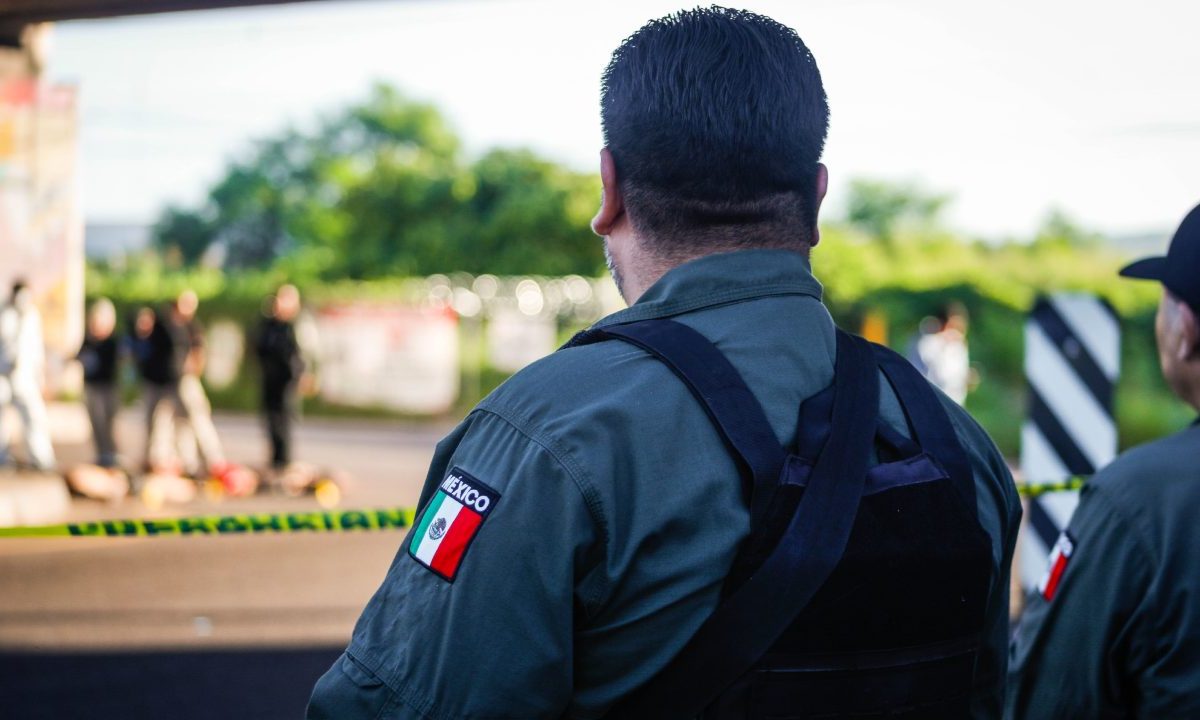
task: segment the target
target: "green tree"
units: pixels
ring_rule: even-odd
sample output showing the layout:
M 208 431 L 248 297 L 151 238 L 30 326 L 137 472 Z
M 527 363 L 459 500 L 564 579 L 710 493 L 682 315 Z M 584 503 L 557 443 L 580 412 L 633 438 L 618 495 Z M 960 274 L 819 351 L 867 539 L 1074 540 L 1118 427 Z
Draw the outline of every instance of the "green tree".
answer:
M 851 181 L 848 189 L 847 222 L 886 244 L 891 244 L 900 225 L 932 226 L 937 222 L 942 211 L 950 199 L 947 195 L 930 193 L 914 183 L 894 183 L 875 180 L 857 179 Z
M 1059 209 L 1054 209 L 1049 212 L 1036 233 L 1034 244 L 1041 246 L 1055 246 L 1059 245 L 1075 248 L 1094 248 L 1103 244 L 1103 235 L 1087 230 L 1080 226 L 1063 211 Z
M 153 230 L 154 245 L 165 255 L 177 253 L 183 263 L 190 266 L 196 264 L 209 248 L 213 241 L 215 230 L 211 222 L 199 213 L 181 209 L 173 206 L 164 210 Z
M 602 268 L 601 244 L 590 228 L 590 220 L 598 205 L 601 184 L 596 176 L 572 172 L 523 150 L 495 150 L 480 158 L 472 168 L 476 186 L 468 204 L 472 218 L 473 234 L 461 240 L 461 259 L 467 271 L 521 274 L 533 266 L 539 274 L 594 274 Z M 485 257 L 492 268 L 482 266 Z
M 169 210 L 160 226 L 159 247 L 182 246 L 182 219 L 210 220 L 192 244 L 221 244 L 228 268 L 266 268 L 280 263 L 293 272 L 311 272 L 324 277 L 364 278 L 454 271 L 549 274 L 597 271 L 601 266 L 601 252 L 587 225 L 600 192 L 596 177 L 572 172 L 524 150 L 495 150 L 468 166 L 460 156 L 460 142 L 436 108 L 407 99 L 393 87 L 376 86 L 367 101 L 324 119 L 311 134 L 290 130 L 256 145 L 248 158 L 233 164 L 210 192 L 205 206 L 195 211 Z M 198 256 L 184 250 L 184 260 L 192 264 Z

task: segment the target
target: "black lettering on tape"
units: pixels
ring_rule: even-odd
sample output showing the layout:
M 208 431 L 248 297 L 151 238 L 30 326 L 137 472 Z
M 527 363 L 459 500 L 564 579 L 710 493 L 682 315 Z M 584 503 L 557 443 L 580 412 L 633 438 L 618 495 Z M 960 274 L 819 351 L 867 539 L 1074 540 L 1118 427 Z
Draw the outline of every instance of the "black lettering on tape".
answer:
M 398 528 L 406 528 L 408 524 L 405 511 L 400 509 L 394 510 L 378 510 L 374 511 L 374 515 L 377 521 L 377 526 L 381 529 L 389 527 Z
M 179 521 L 179 530 L 181 534 L 188 535 L 195 533 L 211 533 L 212 529 L 207 518 L 199 517 L 201 518 L 181 518 Z
M 147 535 L 155 536 L 162 534 L 173 534 L 179 531 L 178 525 L 175 521 L 167 520 L 145 520 L 143 526 Z
M 356 529 L 370 530 L 371 526 L 368 516 L 365 513 L 357 511 L 347 511 L 340 514 L 339 523 L 340 527 L 345 530 Z
M 248 517 L 250 529 L 255 532 L 261 532 L 267 530 L 278 532 L 284 531 L 281 519 L 279 515 L 252 515 Z
M 217 523 L 217 532 L 225 534 L 246 532 L 249 528 L 244 519 L 234 516 L 220 517 Z
M 319 513 L 290 513 L 287 515 L 288 525 L 291 530 L 322 530 L 324 528 L 320 521 L 321 517 Z

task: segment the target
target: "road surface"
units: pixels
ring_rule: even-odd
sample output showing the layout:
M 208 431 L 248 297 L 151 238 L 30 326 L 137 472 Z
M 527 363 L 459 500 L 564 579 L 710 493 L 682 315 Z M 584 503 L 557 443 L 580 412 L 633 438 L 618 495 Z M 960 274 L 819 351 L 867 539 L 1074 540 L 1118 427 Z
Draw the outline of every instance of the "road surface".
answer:
M 9 539 L 0 541 L 0 706 L 4 717 L 182 718 L 195 717 L 294 718 L 300 716 L 312 683 L 346 643 L 358 613 L 381 580 L 404 535 L 394 530 L 354 534 L 301 534 L 211 537 Z M 346 471 L 353 478 L 342 505 L 354 509 L 415 504 L 435 443 L 449 426 L 309 419 L 297 431 L 298 454 L 305 460 Z M 68 521 L 318 509 L 313 499 L 264 495 L 215 503 L 202 497 L 190 504 L 151 510 L 134 498 L 113 505 L 73 500 Z M 262 430 L 253 416 L 218 416 L 217 425 L 229 458 L 251 464 L 265 453 Z M 120 419 L 119 440 L 132 457 L 141 454 L 135 414 L 126 412 Z M 67 442 L 57 448 L 64 467 L 87 458 L 87 445 Z

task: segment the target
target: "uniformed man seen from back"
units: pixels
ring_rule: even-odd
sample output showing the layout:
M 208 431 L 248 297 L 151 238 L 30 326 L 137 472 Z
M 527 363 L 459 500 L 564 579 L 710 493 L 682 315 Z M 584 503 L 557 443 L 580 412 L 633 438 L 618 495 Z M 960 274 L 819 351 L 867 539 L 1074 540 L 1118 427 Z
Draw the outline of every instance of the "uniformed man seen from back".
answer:
M 601 320 L 558 352 L 526 368 L 488 397 L 437 448 L 410 535 L 360 619 L 347 651 L 316 685 L 309 718 L 821 717 L 995 717 L 1000 713 L 1006 664 L 1008 567 L 1021 510 L 1005 463 L 980 427 L 894 355 L 836 330 L 810 268 L 809 249 L 818 243 L 817 215 L 828 181 L 821 157 L 828 121 L 827 101 L 815 60 L 794 31 L 760 15 L 716 8 L 684 12 L 649 23 L 618 47 L 603 77 L 601 172 L 604 194 L 592 227 L 604 238 L 610 268 L 629 307 Z
M 1048 573 L 1030 600 L 1012 646 L 1008 714 L 1012 718 L 1079 718 L 1128 717 L 1164 719 L 1200 717 L 1200 424 L 1199 420 L 1186 430 L 1127 452 L 1084 484 L 1076 512 L 1054 548 Z M 1198 206 L 1187 215 L 1175 234 L 1166 257 L 1147 258 L 1121 270 L 1124 277 L 1157 280 L 1164 286 L 1156 320 L 1156 336 L 1162 373 L 1174 394 L 1200 412 L 1200 210 Z

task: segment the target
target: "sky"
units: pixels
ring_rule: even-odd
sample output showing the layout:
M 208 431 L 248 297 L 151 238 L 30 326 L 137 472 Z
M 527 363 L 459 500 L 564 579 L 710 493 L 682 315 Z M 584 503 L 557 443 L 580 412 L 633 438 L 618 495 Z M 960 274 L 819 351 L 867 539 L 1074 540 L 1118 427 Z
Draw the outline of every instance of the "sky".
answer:
M 953 198 L 945 219 L 958 231 L 994 239 L 1029 236 L 1055 208 L 1090 229 L 1113 235 L 1168 233 L 1200 198 L 1200 43 L 1194 42 L 1200 3 L 1182 1 L 1012 0 L 1003 4 L 937 0 L 796 0 L 739 3 L 795 28 L 813 52 L 823 75 L 833 117 L 824 160 L 832 173 L 827 212 L 838 215 L 851 177 L 916 183 Z M 197 203 L 231 158 L 243 156 L 254 141 L 290 125 L 301 127 L 366 95 L 374 82 L 385 81 L 442 109 L 473 155 L 495 146 L 526 146 L 577 169 L 594 170 L 602 143 L 598 118 L 599 78 L 612 50 L 645 21 L 689 5 L 680 2 L 609 0 L 333 0 L 317 3 L 62 23 L 56 26 L 48 76 L 80 85 L 82 190 L 85 217 L 92 222 L 152 222 L 166 203 Z

